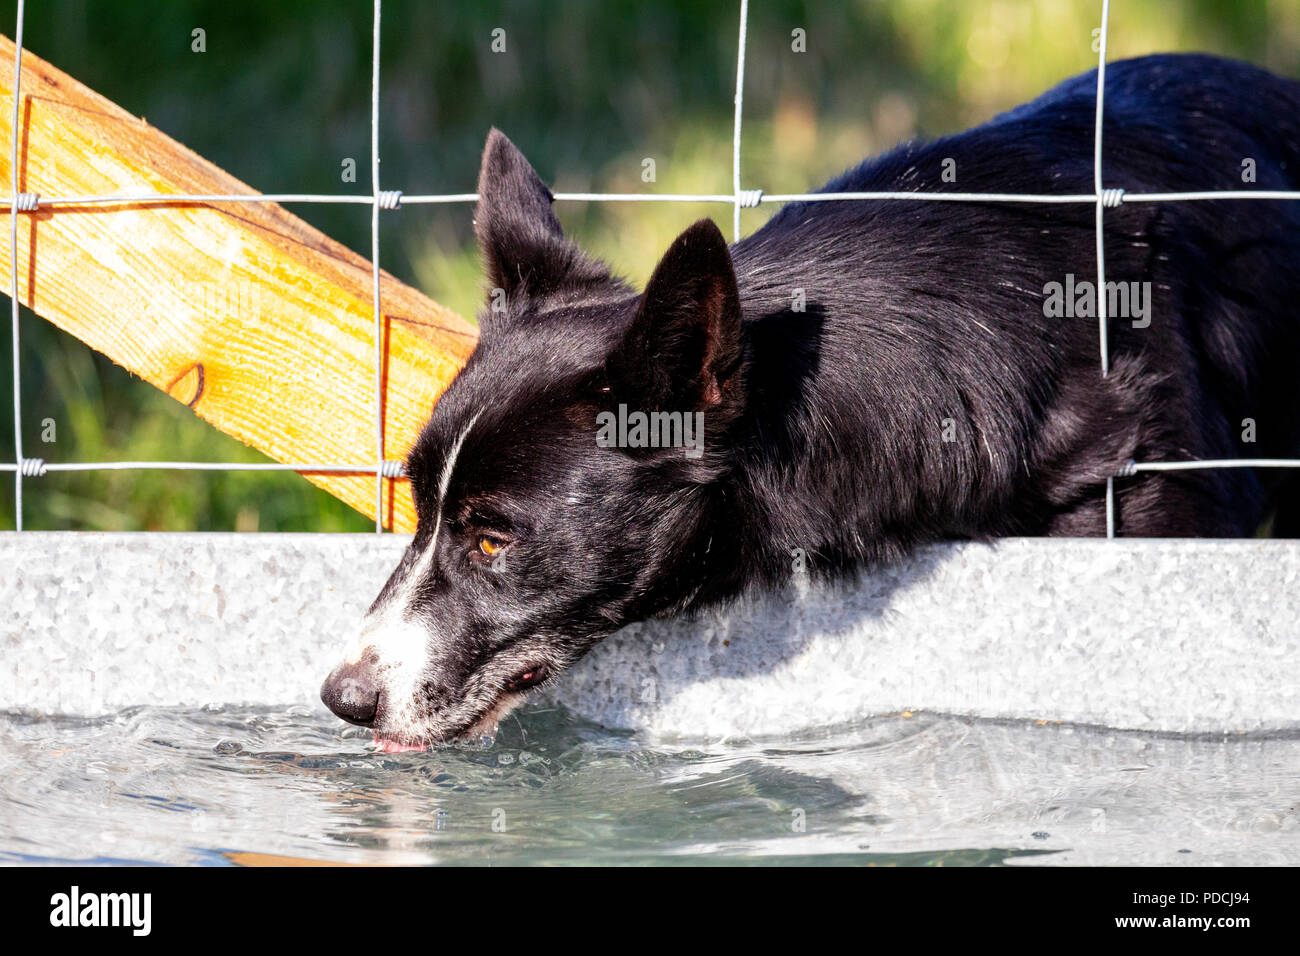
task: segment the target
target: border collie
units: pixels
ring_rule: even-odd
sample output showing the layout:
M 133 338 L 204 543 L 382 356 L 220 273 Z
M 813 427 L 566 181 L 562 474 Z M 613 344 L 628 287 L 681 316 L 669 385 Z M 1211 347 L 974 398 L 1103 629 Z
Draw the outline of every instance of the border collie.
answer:
M 548 188 L 509 139 L 492 129 L 483 154 L 475 225 L 491 288 L 476 352 L 438 403 L 407 459 L 419 530 L 321 694 L 337 716 L 372 729 L 383 750 L 417 747 L 488 731 L 528 690 L 552 679 L 603 638 L 632 621 L 695 609 L 786 578 L 798 560 L 827 575 L 894 560 L 923 542 L 1018 535 L 1104 535 L 1106 479 L 1133 461 L 1297 456 L 1300 443 L 1300 202 L 1240 200 L 1124 204 L 1105 213 L 1107 288 L 1095 290 L 1095 206 L 913 201 L 837 201 L 788 204 L 759 231 L 730 247 L 712 220 L 696 221 L 670 245 L 640 293 L 563 235 Z M 1201 55 L 1164 55 L 1111 63 L 1107 76 L 1103 182 L 1130 192 L 1300 188 L 1300 84 L 1247 65 Z M 925 143 L 908 143 L 831 181 L 823 191 L 1092 193 L 1095 73 L 1087 73 L 973 130 Z M 1268 519 L 1277 533 L 1297 526 L 1300 488 L 1284 471 L 1233 469 L 1138 474 L 1117 480 L 1117 532 L 1129 536 L 1250 536 Z M 1111 372 L 1100 373 L 1096 297 L 1109 297 Z

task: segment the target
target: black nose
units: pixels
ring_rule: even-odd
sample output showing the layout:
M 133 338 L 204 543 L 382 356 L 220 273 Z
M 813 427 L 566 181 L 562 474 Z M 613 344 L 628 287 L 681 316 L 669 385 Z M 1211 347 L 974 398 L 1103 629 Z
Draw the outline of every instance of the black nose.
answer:
M 336 668 L 323 683 L 321 690 L 321 699 L 330 710 L 342 719 L 361 726 L 369 726 L 374 723 L 378 708 L 379 694 L 371 666 L 363 661 L 355 663 L 345 663 Z

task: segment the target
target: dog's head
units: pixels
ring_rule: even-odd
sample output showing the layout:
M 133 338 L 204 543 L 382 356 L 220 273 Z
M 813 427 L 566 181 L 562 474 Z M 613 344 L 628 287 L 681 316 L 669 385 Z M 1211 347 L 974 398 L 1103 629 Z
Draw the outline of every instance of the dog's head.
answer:
M 483 154 L 475 226 L 491 286 L 477 349 L 439 402 L 407 459 L 418 520 L 416 537 L 370 609 L 360 634 L 322 688 L 322 699 L 340 717 L 369 728 L 387 749 L 454 739 L 491 728 L 531 688 L 548 681 L 623 624 L 690 605 L 735 536 L 719 523 L 727 505 L 728 442 L 744 401 L 739 295 L 727 244 L 711 220 L 696 222 L 671 245 L 640 296 L 564 236 L 552 209 L 552 194 L 510 140 L 493 129 Z

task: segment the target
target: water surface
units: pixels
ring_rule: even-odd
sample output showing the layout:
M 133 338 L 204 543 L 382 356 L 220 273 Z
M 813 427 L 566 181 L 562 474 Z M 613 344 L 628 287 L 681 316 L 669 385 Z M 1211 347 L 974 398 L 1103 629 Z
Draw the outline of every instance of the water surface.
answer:
M 1297 817 L 1300 736 L 1180 737 L 1035 723 L 1002 723 L 926 714 L 897 715 L 790 739 L 671 743 L 598 727 L 559 710 L 535 710 L 509 720 L 491 744 L 393 755 L 372 753 L 368 735 L 312 708 L 137 708 L 99 719 L 0 715 L 0 862 L 257 863 L 284 858 L 341 863 L 441 864 L 722 863 L 846 863 L 887 865 L 1198 864 L 1300 864 L 1300 821 Z

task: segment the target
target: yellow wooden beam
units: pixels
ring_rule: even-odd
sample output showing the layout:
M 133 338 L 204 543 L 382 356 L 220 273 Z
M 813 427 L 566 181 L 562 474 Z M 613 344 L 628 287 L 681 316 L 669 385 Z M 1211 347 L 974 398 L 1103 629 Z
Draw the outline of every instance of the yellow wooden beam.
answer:
M 374 342 L 371 264 L 273 203 L 56 206 L 19 214 L 19 301 L 188 406 L 209 423 L 283 462 L 358 463 L 375 461 Z M 24 49 L 20 93 L 19 190 L 49 197 L 127 193 L 256 194 L 248 186 Z M 464 364 L 476 342 L 477 330 L 452 312 L 381 272 L 383 327 L 383 415 L 386 458 L 403 458 L 438 396 Z M 375 509 L 375 476 L 307 474 L 308 479 L 372 517 Z M 405 481 L 385 480 L 384 523 L 395 530 L 413 531 L 415 518 Z M 12 116 L 14 45 L 0 36 L 0 112 Z M 8 136 L 0 149 L 0 183 L 11 180 Z M 0 251 L 4 291 L 9 291 L 9 242 L 2 241 Z

